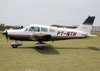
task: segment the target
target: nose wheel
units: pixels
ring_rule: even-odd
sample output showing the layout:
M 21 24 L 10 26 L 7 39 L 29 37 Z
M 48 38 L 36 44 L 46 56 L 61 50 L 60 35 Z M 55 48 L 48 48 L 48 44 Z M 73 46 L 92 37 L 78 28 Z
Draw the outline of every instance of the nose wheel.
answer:
M 12 48 L 17 48 L 19 46 L 16 45 L 12 45 Z
M 16 42 L 14 42 L 11 44 L 12 48 L 17 48 L 18 46 L 22 46 L 22 43 L 19 43 L 15 41 Z

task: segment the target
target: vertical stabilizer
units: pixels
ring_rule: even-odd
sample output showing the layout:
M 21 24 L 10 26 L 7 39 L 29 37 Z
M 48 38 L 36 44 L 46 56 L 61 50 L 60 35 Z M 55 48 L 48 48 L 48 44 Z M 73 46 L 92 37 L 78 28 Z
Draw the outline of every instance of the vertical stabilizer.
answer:
M 91 33 L 92 27 L 95 17 L 96 16 L 89 16 L 77 29 L 78 30 L 85 32 L 89 34 Z

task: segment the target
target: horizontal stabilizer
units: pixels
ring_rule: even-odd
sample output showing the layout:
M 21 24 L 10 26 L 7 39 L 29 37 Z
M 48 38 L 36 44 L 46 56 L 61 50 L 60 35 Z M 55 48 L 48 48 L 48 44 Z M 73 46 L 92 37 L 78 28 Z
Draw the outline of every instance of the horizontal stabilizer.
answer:
M 92 36 L 96 37 L 98 35 L 94 35 L 91 34 L 87 36 Z

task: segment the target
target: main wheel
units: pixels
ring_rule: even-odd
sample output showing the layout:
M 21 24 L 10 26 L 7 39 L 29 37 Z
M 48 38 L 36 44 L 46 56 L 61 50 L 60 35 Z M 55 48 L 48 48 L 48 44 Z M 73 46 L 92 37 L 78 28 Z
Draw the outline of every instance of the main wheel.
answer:
M 45 48 L 43 47 L 37 47 L 37 48 L 42 50 L 43 49 Z
M 12 45 L 12 48 L 17 48 L 17 45 Z

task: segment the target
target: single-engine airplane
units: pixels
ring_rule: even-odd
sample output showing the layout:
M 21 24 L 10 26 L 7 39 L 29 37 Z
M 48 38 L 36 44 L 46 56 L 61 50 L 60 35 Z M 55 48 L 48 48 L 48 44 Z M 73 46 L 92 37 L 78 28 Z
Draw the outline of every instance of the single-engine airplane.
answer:
M 71 39 L 86 38 L 89 36 L 91 36 L 91 34 L 90 34 L 92 29 L 93 21 L 94 23 L 95 16 L 89 16 L 78 28 L 74 29 L 64 28 L 60 28 L 48 26 L 34 24 L 22 29 L 14 30 L 7 30 L 1 33 L 5 35 L 7 39 L 9 38 L 11 40 L 15 40 L 15 42 L 11 44 L 13 48 L 17 48 L 17 46 L 21 46 L 23 44 L 21 43 L 17 43 L 16 41 L 38 41 L 38 43 L 34 46 L 40 49 L 44 48 L 46 45 L 46 44 L 42 42 L 44 41 L 55 41 L 60 40 Z

